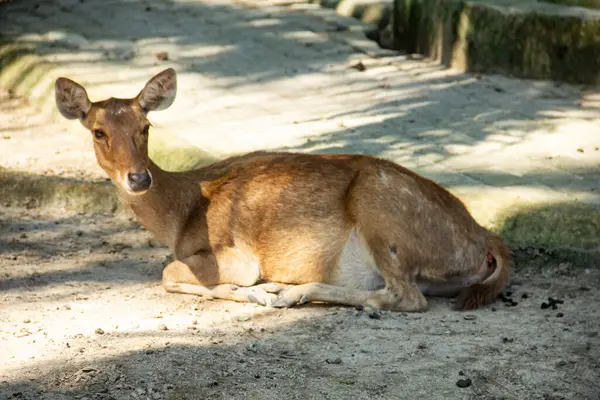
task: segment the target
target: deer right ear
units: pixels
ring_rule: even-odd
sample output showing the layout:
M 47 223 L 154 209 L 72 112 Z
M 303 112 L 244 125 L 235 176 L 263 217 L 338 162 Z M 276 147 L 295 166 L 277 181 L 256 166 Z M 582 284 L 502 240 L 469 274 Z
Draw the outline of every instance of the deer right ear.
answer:
M 58 109 L 63 116 L 68 119 L 81 119 L 85 118 L 92 105 L 88 97 L 86 90 L 80 85 L 69 79 L 60 77 L 56 80 L 55 87 L 55 99 Z

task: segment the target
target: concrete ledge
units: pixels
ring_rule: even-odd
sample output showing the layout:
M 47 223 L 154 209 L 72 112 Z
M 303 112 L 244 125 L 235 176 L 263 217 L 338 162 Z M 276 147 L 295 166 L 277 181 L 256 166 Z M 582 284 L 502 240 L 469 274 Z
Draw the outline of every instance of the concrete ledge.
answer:
M 596 252 L 600 249 L 600 205 L 581 203 L 556 203 L 552 204 L 532 203 L 505 203 L 501 210 L 490 206 L 488 202 L 483 201 L 484 194 L 480 198 L 450 189 L 451 191 L 463 199 L 476 219 L 486 227 L 501 234 L 513 248 L 542 248 L 560 252 Z M 10 171 L 0 169 L 0 190 L 3 206 L 16 206 L 32 208 L 56 208 L 90 214 L 99 213 L 123 214 L 128 213 L 122 206 L 112 182 L 93 182 Z
M 392 0 L 309 0 L 309 3 L 316 4 L 322 7 L 333 9 L 341 16 L 352 17 L 368 24 L 376 25 L 379 29 L 383 29 L 389 24 L 392 13 L 393 5 Z
M 53 105 L 54 97 L 54 82 L 59 76 L 56 66 L 35 54 L 35 47 L 19 42 L 14 41 L 8 38 L 0 37 L 0 87 L 11 90 L 17 95 L 25 97 L 50 120 L 55 120 L 59 113 Z
M 409 52 L 422 54 L 453 68 L 476 72 L 496 73 L 525 78 L 544 79 L 596 85 L 600 83 L 600 11 L 552 4 L 511 0 L 476 1 L 446 0 L 394 0 L 393 35 L 396 46 Z
M 56 208 L 85 213 L 115 213 L 121 211 L 122 209 L 116 190 L 110 182 L 92 182 L 48 176 L 37 175 L 0 169 L 0 189 L 2 206 L 20 206 L 30 208 Z
M 570 6 L 584 7 L 589 8 L 596 9 L 600 9 L 600 1 L 598 0 L 545 0 L 545 2 L 549 3 L 560 4 Z

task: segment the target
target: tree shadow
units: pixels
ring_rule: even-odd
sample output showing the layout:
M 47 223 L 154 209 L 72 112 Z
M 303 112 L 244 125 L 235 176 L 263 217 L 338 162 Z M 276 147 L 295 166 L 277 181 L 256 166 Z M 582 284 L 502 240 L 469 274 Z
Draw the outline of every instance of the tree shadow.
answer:
M 135 70 L 113 77 L 90 68 L 89 76 L 82 74 L 91 87 L 148 79 L 147 69 L 169 64 L 156 59 L 156 53 L 164 51 L 182 75 L 206 78 L 206 88 L 186 87 L 179 95 L 194 97 L 196 91 L 210 90 L 212 86 L 228 91 L 237 102 L 232 107 L 247 109 L 255 105 L 257 94 L 274 97 L 255 116 L 269 116 L 268 106 L 287 102 L 290 111 L 303 110 L 299 119 L 290 112 L 289 126 L 307 132 L 300 145 L 273 146 L 278 149 L 318 153 L 363 153 L 392 159 L 435 179 L 446 186 L 498 186 L 541 187 L 583 197 L 590 203 L 598 202 L 595 184 L 600 175 L 590 164 L 581 165 L 576 159 L 556 157 L 532 168 L 521 159 L 530 156 L 519 151 L 519 146 L 534 140 L 552 140 L 550 129 L 537 120 L 542 118 L 549 123 L 576 109 L 591 119 L 599 118 L 597 110 L 579 107 L 579 89 L 546 82 L 516 81 L 499 77 L 478 77 L 466 74 L 440 76 L 443 66 L 411 63 L 410 57 L 380 57 L 371 74 L 369 65 L 363 73 L 346 67 L 347 62 L 360 53 L 352 46 L 328 40 L 328 34 L 335 26 L 302 12 L 283 8 L 253 8 L 232 2 L 169 2 L 154 0 L 125 2 L 105 2 L 59 0 L 48 3 L 23 0 L 2 5 L 2 33 L 21 36 L 21 44 L 35 47 L 35 52 L 51 57 L 59 66 L 75 62 L 79 56 L 89 65 L 136 66 Z M 214 113 L 208 96 L 205 102 L 195 100 L 186 114 L 174 106 L 178 117 L 200 121 Z M 249 126 L 244 119 L 240 123 L 249 135 L 261 136 L 265 128 L 264 121 Z M 510 159 L 511 165 L 494 170 L 493 158 Z M 314 95 L 328 96 L 329 104 L 314 104 Z M 388 79 L 388 73 L 397 78 L 398 68 L 408 71 L 402 79 Z M 110 24 L 99 18 L 99 10 L 105 10 Z M 182 132 L 182 137 L 194 138 L 198 132 Z M 317 76 L 328 76 L 326 81 L 311 81 Z M 547 128 L 547 136 L 539 139 L 539 132 Z M 273 59 L 256 55 L 274 55 Z M 224 113 L 224 120 L 232 116 Z

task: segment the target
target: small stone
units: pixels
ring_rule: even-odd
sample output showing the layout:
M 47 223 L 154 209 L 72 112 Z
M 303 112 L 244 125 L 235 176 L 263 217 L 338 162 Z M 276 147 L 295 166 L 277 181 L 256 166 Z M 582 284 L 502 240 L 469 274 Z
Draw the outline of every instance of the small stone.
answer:
M 96 334 L 103 335 L 105 333 L 103 329 L 99 328 L 98 327 L 95 331 Z
M 381 314 L 378 312 L 369 312 L 368 317 L 371 319 L 377 319 L 377 320 L 381 319 Z
M 503 337 L 502 339 L 503 343 L 513 343 L 514 339 L 513 338 Z
M 160 52 L 155 54 L 156 58 L 161 61 L 165 61 L 169 60 L 169 56 L 168 52 Z
M 562 318 L 564 315 L 564 314 L 560 312 L 556 314 L 557 319 L 558 318 Z
M 467 379 L 459 379 L 456 383 L 457 387 L 462 388 L 466 388 L 471 386 L 472 382 L 470 378 L 465 378 Z
M 83 236 L 84 232 L 80 230 L 78 230 L 77 232 L 76 230 L 76 235 L 79 236 Z
M 549 308 L 550 305 L 549 304 L 544 302 L 545 303 L 542 303 L 540 308 L 542 309 L 546 309 Z
M 464 372 L 463 371 L 459 371 L 458 375 L 460 376 L 464 376 Z
M 360 61 L 350 66 L 350 68 L 355 69 L 361 72 L 363 72 L 366 70 L 366 66 Z
M 24 239 L 28 238 L 28 235 L 26 233 L 22 233 L 20 236 L 20 238 Z
M 340 364 L 342 363 L 342 359 L 339 357 L 337 357 L 333 359 L 326 359 L 326 363 L 331 364 Z
M 528 298 L 528 294 L 527 293 L 523 293 L 521 297 L 523 299 L 527 299 Z
M 241 315 L 236 318 L 236 320 L 240 322 L 244 322 L 250 320 L 250 317 L 246 315 Z
M 557 365 L 555 366 L 559 367 L 563 367 L 567 365 L 567 362 L 565 360 L 561 360 L 555 364 Z
M 477 319 L 477 316 L 472 314 L 468 314 L 463 317 L 465 321 L 466 320 L 473 320 Z
M 158 325 L 158 329 L 161 330 L 166 331 L 168 330 L 167 326 L 163 323 L 161 323 Z
M 584 149 L 582 148 L 577 148 L 577 152 L 584 153 Z
M 31 323 L 31 320 L 30 319 L 26 319 L 22 322 L 27 323 Z

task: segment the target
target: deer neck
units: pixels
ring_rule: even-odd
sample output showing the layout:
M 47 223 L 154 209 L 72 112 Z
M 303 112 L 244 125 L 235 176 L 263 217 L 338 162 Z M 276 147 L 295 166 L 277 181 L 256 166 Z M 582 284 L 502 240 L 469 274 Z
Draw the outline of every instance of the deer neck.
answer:
M 152 176 L 152 185 L 148 191 L 140 195 L 132 195 L 119 188 L 120 196 L 125 205 L 131 209 L 141 224 L 161 241 L 170 246 L 173 245 L 180 230 L 185 223 L 190 210 L 195 208 L 196 198 L 193 185 L 186 184 L 184 175 L 163 170 L 150 160 L 149 170 Z

